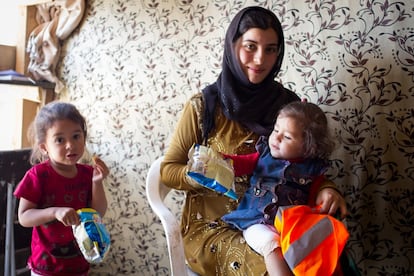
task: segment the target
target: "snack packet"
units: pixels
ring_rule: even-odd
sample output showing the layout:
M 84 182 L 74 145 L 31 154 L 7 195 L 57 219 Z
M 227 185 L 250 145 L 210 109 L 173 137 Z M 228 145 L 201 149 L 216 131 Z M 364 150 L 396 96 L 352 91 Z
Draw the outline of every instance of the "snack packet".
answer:
M 235 200 L 239 200 L 234 190 L 234 173 L 231 160 L 223 158 L 221 154 L 216 152 L 212 149 L 203 145 L 195 144 L 190 150 L 188 155 L 189 159 L 188 164 L 188 176 L 201 185 L 212 190 L 225 195 Z
M 76 211 L 80 215 L 81 224 L 72 226 L 74 235 L 80 249 L 84 257 L 88 262 L 93 263 L 98 263 L 102 262 L 109 250 L 110 246 L 110 235 L 102 221 L 101 217 L 97 211 L 91 208 L 83 208 Z

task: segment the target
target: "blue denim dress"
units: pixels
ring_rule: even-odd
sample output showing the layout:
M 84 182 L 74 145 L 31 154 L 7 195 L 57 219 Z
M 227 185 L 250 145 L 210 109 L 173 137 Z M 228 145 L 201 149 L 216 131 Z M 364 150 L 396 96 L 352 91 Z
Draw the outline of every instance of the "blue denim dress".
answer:
M 250 180 L 250 186 L 241 201 L 237 209 L 223 216 L 222 220 L 238 229 L 243 230 L 254 224 L 264 223 L 273 225 L 274 219 L 279 206 L 294 205 L 307 205 L 309 197 L 310 187 L 314 179 L 324 173 L 328 167 L 328 161 L 320 159 L 306 159 L 296 162 L 273 158 L 268 147 L 267 138 L 262 137 L 258 142 L 256 147 L 260 154 L 257 165 Z

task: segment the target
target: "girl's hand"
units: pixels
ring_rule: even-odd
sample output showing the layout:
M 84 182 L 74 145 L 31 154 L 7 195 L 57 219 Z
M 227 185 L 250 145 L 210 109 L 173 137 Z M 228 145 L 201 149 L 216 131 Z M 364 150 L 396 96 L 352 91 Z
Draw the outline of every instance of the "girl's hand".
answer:
M 95 156 L 93 158 L 94 165 L 93 180 L 94 184 L 96 182 L 100 182 L 104 179 L 106 178 L 109 173 L 109 170 L 105 163 L 99 158 L 100 157 Z
M 56 219 L 65 225 L 65 226 L 78 225 L 80 224 L 80 219 L 78 213 L 73 208 L 67 207 L 54 207 L 56 208 L 55 215 Z
M 94 160 L 94 165 L 92 189 L 92 196 L 91 207 L 94 209 L 103 217 L 107 209 L 107 201 L 102 181 L 106 178 L 109 173 L 109 170 L 105 163 L 98 157 L 94 155 L 93 162 Z
M 316 205 L 321 205 L 321 213 L 326 213 L 331 215 L 335 215 L 339 208 L 341 218 L 343 218 L 347 215 L 347 211 L 345 199 L 343 198 L 339 192 L 332 188 L 327 187 L 319 191 L 316 201 Z

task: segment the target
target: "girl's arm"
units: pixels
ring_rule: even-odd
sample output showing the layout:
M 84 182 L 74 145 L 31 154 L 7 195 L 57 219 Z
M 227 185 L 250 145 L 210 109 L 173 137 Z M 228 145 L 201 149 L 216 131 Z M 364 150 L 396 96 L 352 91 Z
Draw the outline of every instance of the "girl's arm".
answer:
M 109 170 L 105 163 L 98 157 L 94 157 L 94 170 L 93 174 L 92 193 L 92 197 L 91 208 L 95 209 L 102 217 L 105 215 L 107 208 L 107 200 L 104 189 L 103 185 L 103 181 L 107 176 L 109 174 Z
M 20 198 L 18 210 L 18 219 L 20 224 L 25 227 L 33 227 L 48 223 L 54 220 L 57 220 L 63 223 L 65 226 L 76 225 L 80 223 L 79 216 L 76 211 L 72 208 L 68 207 L 51 207 L 43 209 L 38 209 L 36 204 L 24 198 Z

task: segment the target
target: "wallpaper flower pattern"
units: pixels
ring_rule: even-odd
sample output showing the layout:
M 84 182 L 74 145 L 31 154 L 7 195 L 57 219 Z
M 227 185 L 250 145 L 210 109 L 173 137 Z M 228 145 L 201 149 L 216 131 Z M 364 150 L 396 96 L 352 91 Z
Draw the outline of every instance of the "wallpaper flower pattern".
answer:
M 414 2 L 410 0 L 395 1 L 391 0 L 302 0 L 239 0 L 235 1 L 219 0 L 89 0 L 87 4 L 84 20 L 64 45 L 58 73 L 67 86 L 66 99 L 76 104 L 87 118 L 90 131 L 88 142 L 89 151 L 99 154 L 111 167 L 111 174 L 105 185 L 109 201 L 109 209 L 104 219 L 111 234 L 112 244 L 111 252 L 105 262 L 94 267 L 92 275 L 169 275 L 168 257 L 161 224 L 148 205 L 145 194 L 145 178 L 151 162 L 164 153 L 185 101 L 215 79 L 220 71 L 223 40 L 226 28 L 234 14 L 244 6 L 259 5 L 272 9 L 282 21 L 286 39 L 286 54 L 279 78 L 281 82 L 304 98 L 319 104 L 328 115 L 337 143 L 337 148 L 332 157 L 331 177 L 345 195 L 349 210 L 347 225 L 352 235 L 347 246 L 363 275 L 414 275 L 414 269 L 414 119 Z M 178 214 L 184 196 L 177 192 L 170 200 Z

